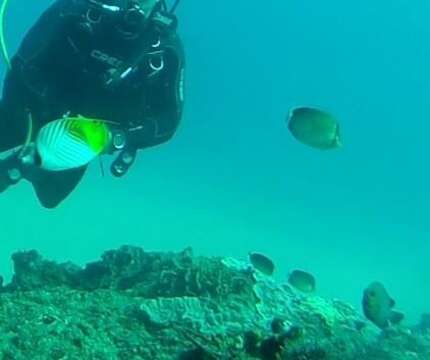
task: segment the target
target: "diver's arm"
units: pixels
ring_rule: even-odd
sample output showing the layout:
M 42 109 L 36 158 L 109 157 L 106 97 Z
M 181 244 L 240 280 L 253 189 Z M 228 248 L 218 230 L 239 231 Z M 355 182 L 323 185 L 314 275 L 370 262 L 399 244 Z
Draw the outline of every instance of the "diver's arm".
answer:
M 167 141 L 172 138 L 176 131 L 181 120 L 183 108 L 183 91 L 184 59 L 182 45 L 175 35 L 173 44 L 176 45 L 167 49 L 164 60 L 166 66 L 155 83 L 153 83 L 142 90 L 146 99 L 147 111 L 142 112 L 144 115 L 142 119 L 137 119 L 137 125 L 125 129 L 121 128 L 113 129 L 112 136 L 112 151 L 119 151 L 119 154 L 112 164 L 111 171 L 114 176 L 123 176 L 134 162 L 138 150 L 147 148 L 158 145 Z

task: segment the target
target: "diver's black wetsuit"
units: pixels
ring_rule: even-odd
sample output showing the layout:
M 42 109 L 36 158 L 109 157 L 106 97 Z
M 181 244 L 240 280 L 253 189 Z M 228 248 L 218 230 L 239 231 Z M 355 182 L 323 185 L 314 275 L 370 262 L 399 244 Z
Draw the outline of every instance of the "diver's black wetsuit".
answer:
M 113 6 L 120 4 L 125 11 L 106 10 L 92 0 L 57 0 L 39 19 L 27 34 L 12 61 L 12 69 L 7 73 L 4 85 L 3 98 L 0 103 L 0 153 L 23 144 L 27 133 L 28 110 L 34 119 L 34 133 L 47 122 L 60 118 L 66 113 L 111 121 L 120 124 L 121 133 L 125 133 L 125 152 L 135 155 L 136 150 L 160 144 L 168 140 L 174 135 L 181 117 L 183 100 L 182 91 L 184 60 L 182 45 L 176 33 L 176 19 L 159 7 L 146 21 L 130 4 L 134 0 L 104 0 L 105 4 Z M 40 170 L 31 172 L 27 177 L 33 184 L 40 201 L 45 207 L 56 207 L 75 187 L 86 169 L 80 169 L 58 173 Z

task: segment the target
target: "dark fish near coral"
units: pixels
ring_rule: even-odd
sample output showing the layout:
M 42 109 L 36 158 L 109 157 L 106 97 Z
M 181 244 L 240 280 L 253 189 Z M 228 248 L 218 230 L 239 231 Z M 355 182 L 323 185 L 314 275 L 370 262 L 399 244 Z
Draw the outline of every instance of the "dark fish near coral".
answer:
M 283 319 L 275 317 L 272 321 L 271 324 L 271 329 L 274 334 L 279 334 L 284 330 L 285 326 L 285 322 Z
M 275 266 L 273 262 L 266 256 L 260 253 L 255 253 L 255 252 L 249 254 L 249 259 L 253 267 L 264 274 L 269 276 L 273 275 L 275 268 Z
M 363 292 L 362 306 L 365 317 L 381 329 L 385 329 L 391 325 L 400 323 L 404 317 L 402 313 L 392 310 L 395 305 L 395 301 L 391 298 L 383 285 L 378 282 L 374 282 Z
M 294 270 L 289 276 L 288 281 L 292 286 L 301 291 L 307 293 L 311 293 L 315 291 L 316 289 L 316 281 L 313 275 L 304 271 L 298 270 Z
M 426 314 L 422 314 L 420 323 L 419 324 L 419 329 L 423 332 L 430 332 L 430 313 L 424 313 Z
M 334 149 L 341 147 L 339 124 L 333 116 L 328 113 L 315 108 L 305 107 L 297 107 L 290 111 L 288 119 L 288 127 L 293 136 L 299 141 L 309 146 L 323 150 Z

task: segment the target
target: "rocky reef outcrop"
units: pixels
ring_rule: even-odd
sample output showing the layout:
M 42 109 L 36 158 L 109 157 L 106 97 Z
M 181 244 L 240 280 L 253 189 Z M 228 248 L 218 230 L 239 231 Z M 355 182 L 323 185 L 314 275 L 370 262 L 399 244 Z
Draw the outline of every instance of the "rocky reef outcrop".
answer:
M 302 294 L 287 284 L 281 284 L 255 270 L 248 263 L 229 258 L 196 257 L 190 248 L 178 253 L 147 252 L 138 247 L 124 246 L 119 249 L 105 252 L 99 260 L 80 267 L 70 263 L 58 263 L 44 259 L 37 251 L 18 252 L 13 255 L 14 275 L 10 283 L 0 285 L 0 359 L 9 360 L 39 359 L 150 360 L 242 360 L 317 360 L 321 359 L 348 360 L 366 359 L 373 360 L 421 360 L 430 359 L 430 328 L 423 326 L 411 328 L 400 326 L 390 328 L 382 332 L 364 319 L 353 307 L 339 300 L 327 300 L 317 296 Z

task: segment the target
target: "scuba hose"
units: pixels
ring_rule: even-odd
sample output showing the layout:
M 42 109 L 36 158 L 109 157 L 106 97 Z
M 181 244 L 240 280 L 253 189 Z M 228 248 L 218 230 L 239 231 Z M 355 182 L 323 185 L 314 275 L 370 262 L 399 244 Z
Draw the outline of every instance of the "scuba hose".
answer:
M 25 141 L 20 151 L 19 157 L 23 158 L 22 157 L 26 154 L 25 153 L 31 142 L 33 134 L 33 120 L 31 112 L 28 110 L 25 111 L 27 112 L 28 126 L 27 133 Z
M 161 2 L 163 9 L 164 10 L 171 14 L 173 14 L 176 10 L 180 3 L 180 0 L 175 0 L 175 1 L 171 8 L 169 10 L 168 8 L 166 0 L 162 0 Z
M 174 13 L 179 5 L 180 4 L 180 0 L 176 0 L 172 7 L 169 11 L 170 13 Z
M 0 10 L 0 43 L 2 56 L 5 63 L 9 71 L 11 69 L 11 65 L 10 60 L 7 49 L 4 34 L 4 29 L 5 27 L 4 22 L 9 2 L 8 0 L 3 0 Z

